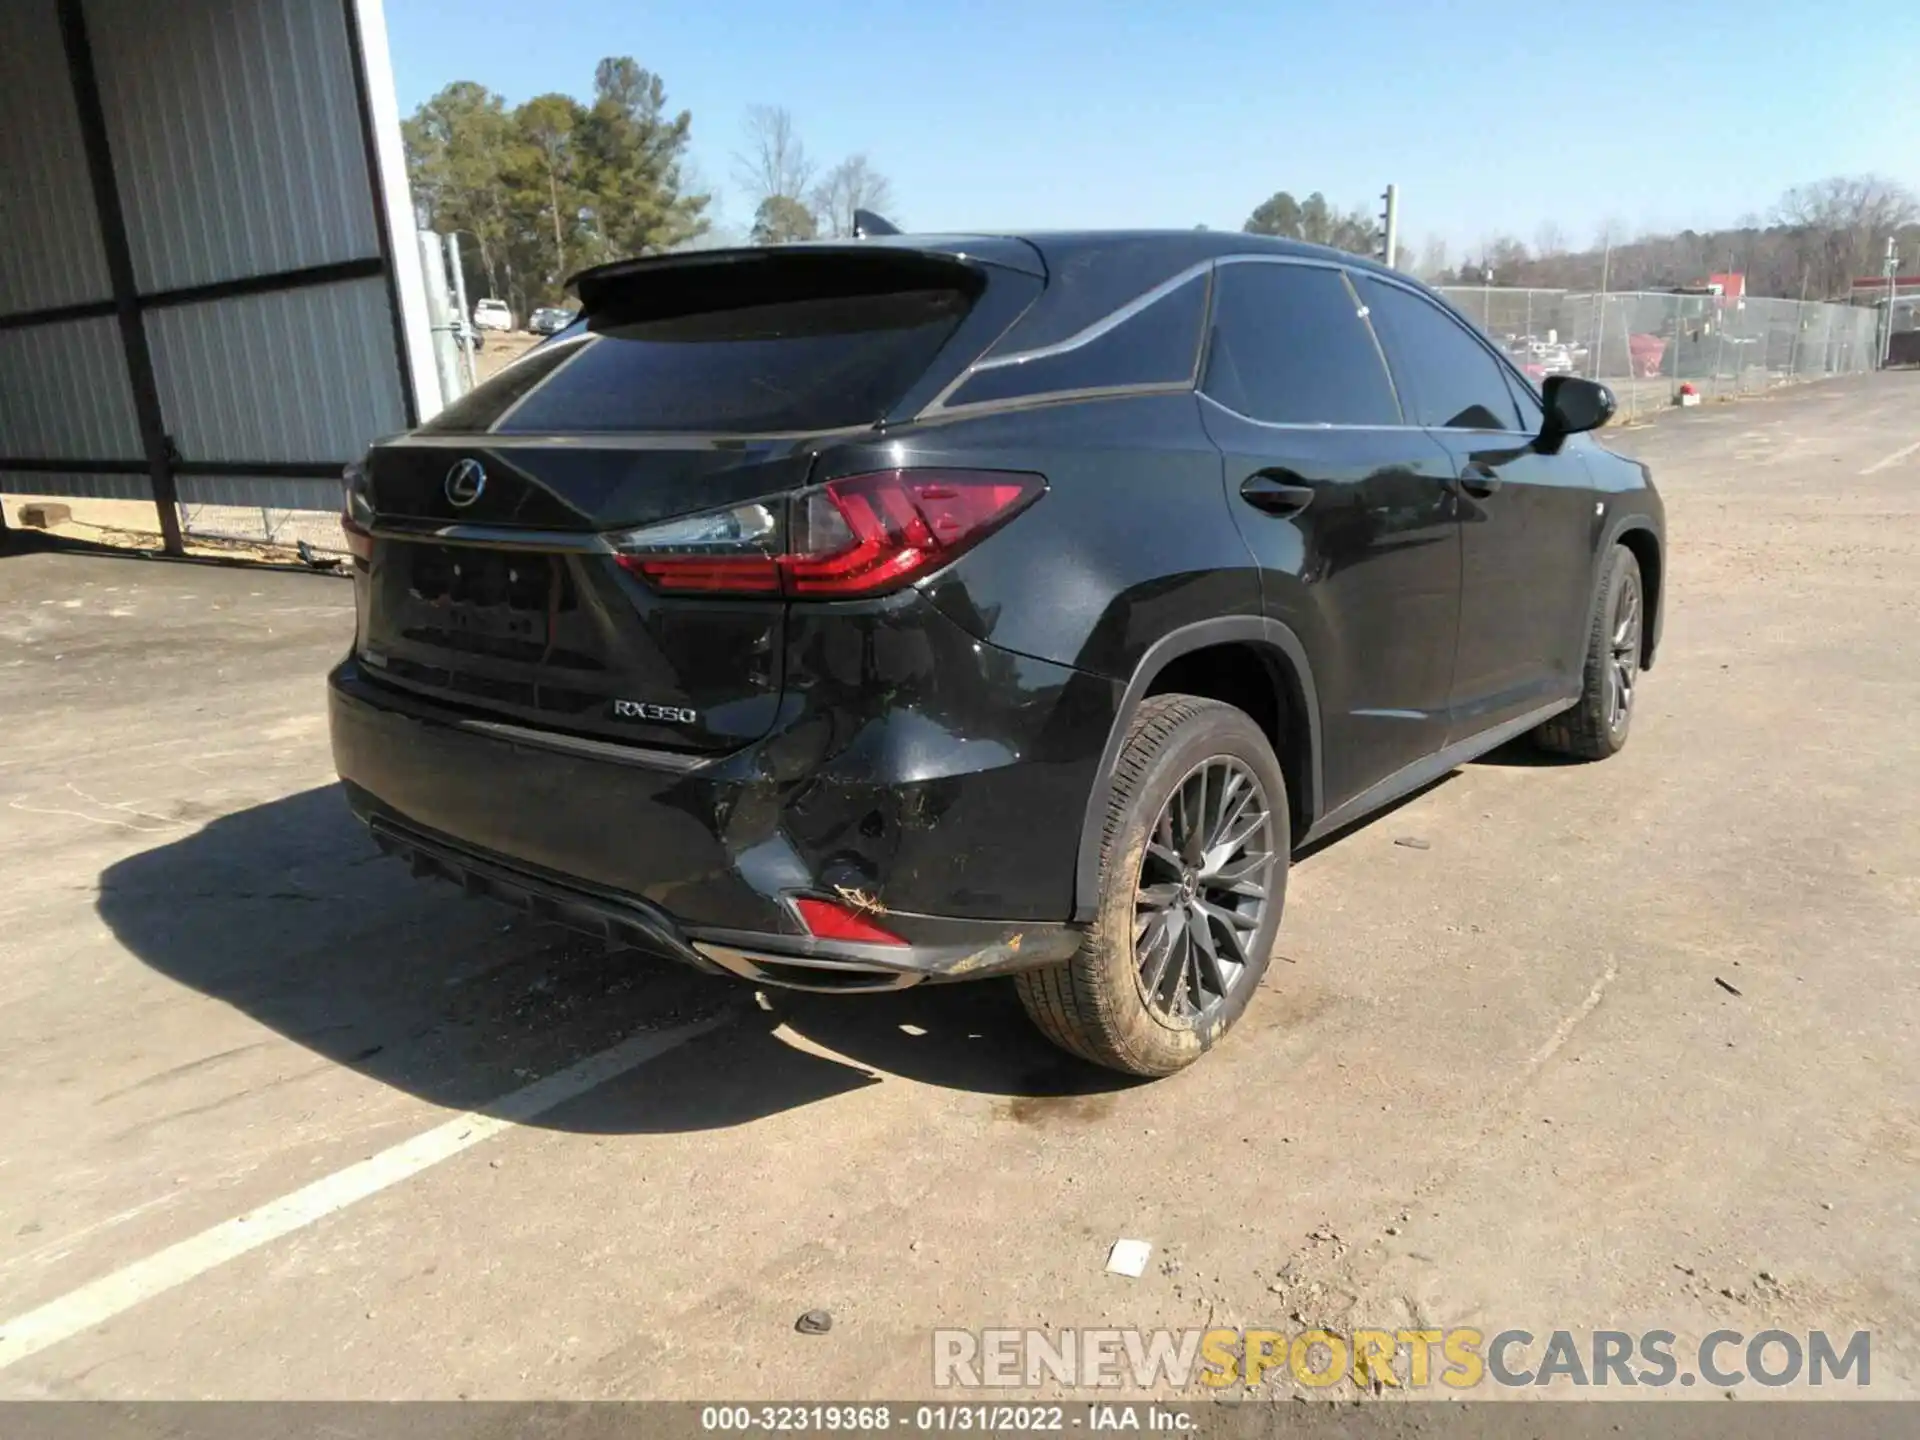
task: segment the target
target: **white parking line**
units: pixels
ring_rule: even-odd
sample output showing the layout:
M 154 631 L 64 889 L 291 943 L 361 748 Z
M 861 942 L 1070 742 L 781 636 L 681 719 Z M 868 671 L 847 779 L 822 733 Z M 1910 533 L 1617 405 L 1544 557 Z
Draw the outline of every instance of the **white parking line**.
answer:
M 419 1173 L 511 1127 L 533 1119 L 713 1029 L 728 1017 L 726 1012 L 675 1030 L 641 1033 L 506 1096 L 481 1110 L 467 1113 L 78 1288 L 31 1311 L 0 1323 L 0 1370 L 96 1326 L 157 1295 Z
M 1863 476 L 1871 475 L 1893 466 L 1920 451 L 1920 440 L 1899 449 L 1870 465 L 1859 473 Z

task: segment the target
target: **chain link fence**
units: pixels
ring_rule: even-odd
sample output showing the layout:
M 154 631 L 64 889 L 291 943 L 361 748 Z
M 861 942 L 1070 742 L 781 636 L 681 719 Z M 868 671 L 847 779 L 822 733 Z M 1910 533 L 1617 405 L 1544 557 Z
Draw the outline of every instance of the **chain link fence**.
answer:
M 221 550 L 291 552 L 327 569 L 343 562 L 347 554 L 346 536 L 340 525 L 343 492 L 339 481 L 279 482 L 275 505 L 246 504 L 237 494 L 230 499 L 241 503 L 221 503 L 229 499 L 220 489 L 204 484 L 188 486 L 189 477 L 181 477 L 178 510 L 183 537 Z M 292 558 L 281 553 L 269 558 Z
M 1606 382 L 1615 392 L 1625 417 L 1672 405 L 1685 384 L 1707 399 L 1755 393 L 1784 383 L 1869 371 L 1876 367 L 1877 317 L 1873 311 L 1847 305 L 1762 298 L 1654 292 L 1601 293 L 1454 285 L 1439 290 L 1539 380 L 1550 373 L 1573 373 Z

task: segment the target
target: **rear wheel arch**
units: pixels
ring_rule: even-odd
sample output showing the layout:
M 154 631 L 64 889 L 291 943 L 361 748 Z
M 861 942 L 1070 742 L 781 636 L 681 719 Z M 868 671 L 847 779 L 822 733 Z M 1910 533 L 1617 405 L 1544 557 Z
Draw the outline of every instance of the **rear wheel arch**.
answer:
M 1135 712 L 1150 695 L 1172 692 L 1199 695 L 1234 705 L 1250 714 L 1273 745 L 1287 783 L 1295 838 L 1301 836 L 1321 811 L 1320 712 L 1312 670 L 1303 644 L 1291 629 L 1278 621 L 1256 616 L 1232 616 L 1197 622 L 1162 637 L 1142 655 L 1118 704 L 1094 784 L 1088 796 L 1079 841 L 1074 890 L 1074 920 L 1089 921 L 1098 905 L 1101 839 L 1109 785 Z

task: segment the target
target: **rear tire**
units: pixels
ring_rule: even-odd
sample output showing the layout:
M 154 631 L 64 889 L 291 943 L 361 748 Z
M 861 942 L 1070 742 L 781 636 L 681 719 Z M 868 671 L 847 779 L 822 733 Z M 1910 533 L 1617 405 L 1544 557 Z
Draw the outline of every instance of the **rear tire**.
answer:
M 1218 701 L 1170 693 L 1147 699 L 1134 717 L 1112 778 L 1101 848 L 1098 910 L 1081 949 L 1070 962 L 1017 975 L 1017 991 L 1031 1019 L 1054 1044 L 1098 1065 L 1137 1076 L 1168 1076 L 1196 1060 L 1232 1028 L 1256 991 L 1268 965 L 1283 907 L 1291 836 L 1285 779 L 1266 737 L 1244 712 Z
M 1612 549 L 1591 622 L 1580 698 L 1573 707 L 1541 725 L 1533 734 L 1538 745 L 1548 751 L 1586 760 L 1606 759 L 1623 748 L 1628 738 L 1634 701 L 1638 694 L 1645 608 L 1641 572 L 1635 555 L 1623 545 Z

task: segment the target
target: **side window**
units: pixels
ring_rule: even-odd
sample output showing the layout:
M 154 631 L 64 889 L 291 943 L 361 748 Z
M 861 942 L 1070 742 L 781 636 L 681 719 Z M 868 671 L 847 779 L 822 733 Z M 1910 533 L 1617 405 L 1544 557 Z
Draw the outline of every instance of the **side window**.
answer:
M 1057 353 L 976 372 L 946 403 L 949 407 L 1087 390 L 1162 384 L 1188 384 L 1193 376 L 1206 300 L 1206 278 L 1199 275 L 1083 345 Z
M 1355 297 L 1339 271 L 1324 267 L 1269 263 L 1228 263 L 1216 268 L 1215 318 L 1202 390 L 1220 404 L 1254 420 L 1283 424 L 1398 425 L 1403 420 L 1378 349 L 1361 318 Z
M 1409 418 L 1426 427 L 1510 431 L 1522 429 L 1514 398 L 1500 365 L 1472 335 L 1437 305 L 1410 291 L 1363 276 L 1356 277 L 1385 350 Z

